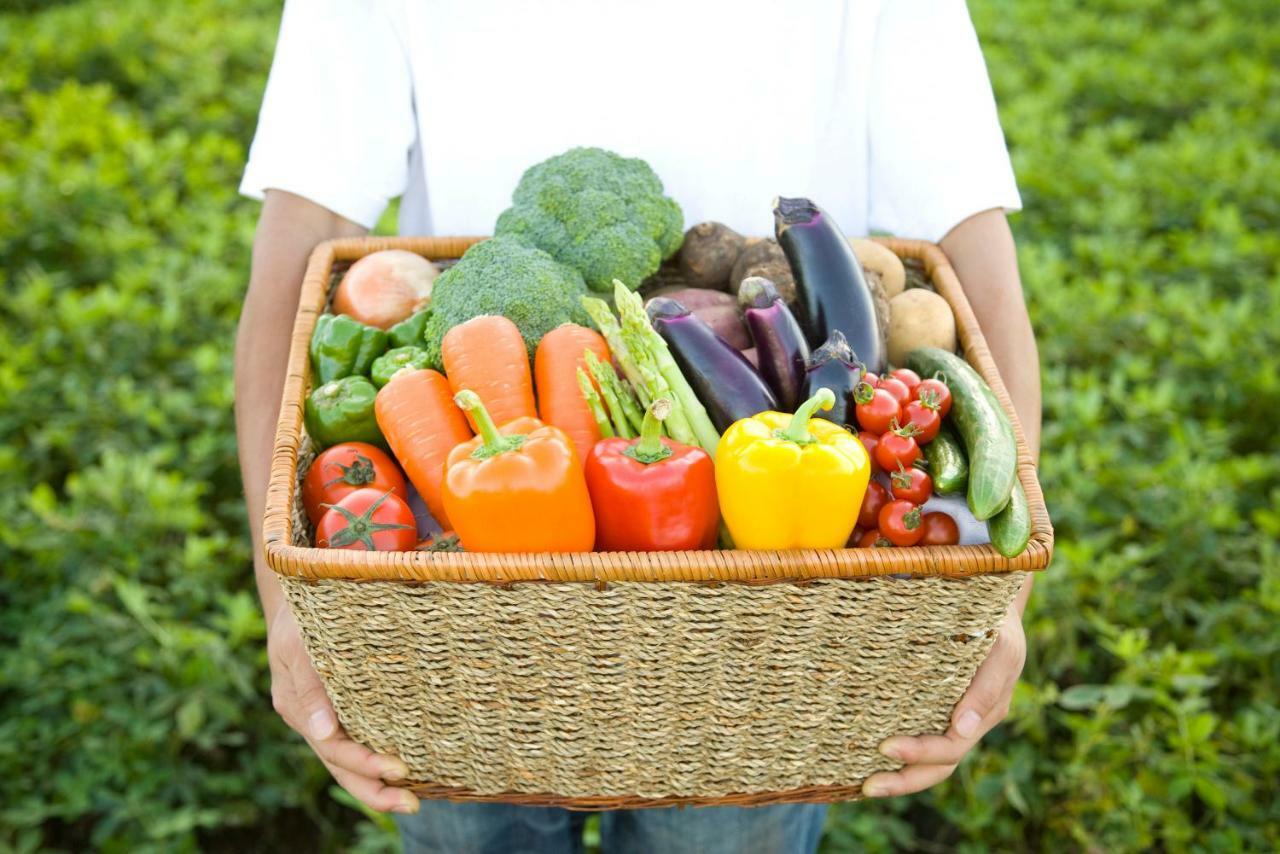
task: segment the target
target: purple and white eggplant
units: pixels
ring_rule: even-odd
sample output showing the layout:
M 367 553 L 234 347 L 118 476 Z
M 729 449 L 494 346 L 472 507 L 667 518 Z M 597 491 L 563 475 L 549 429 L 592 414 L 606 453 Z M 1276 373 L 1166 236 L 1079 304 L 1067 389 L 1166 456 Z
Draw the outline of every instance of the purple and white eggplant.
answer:
M 740 286 L 738 300 L 743 307 L 746 324 L 756 349 L 759 371 L 774 393 L 783 411 L 793 412 L 800 401 L 808 398 L 803 393 L 806 365 L 809 355 L 809 346 L 797 321 L 779 294 L 775 284 L 768 279 L 754 276 L 744 279 Z

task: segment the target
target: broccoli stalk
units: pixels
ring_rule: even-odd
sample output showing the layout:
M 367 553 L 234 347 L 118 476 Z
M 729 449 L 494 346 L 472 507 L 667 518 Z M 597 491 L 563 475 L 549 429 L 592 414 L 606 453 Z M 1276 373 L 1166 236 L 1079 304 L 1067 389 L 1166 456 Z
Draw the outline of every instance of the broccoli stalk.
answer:
M 632 351 L 643 350 L 647 358 L 656 368 L 674 396 L 675 408 L 686 421 L 695 439 L 693 443 L 699 445 L 713 457 L 720 438 L 705 409 L 692 390 L 669 351 L 667 344 L 653 328 L 645 311 L 642 298 L 630 290 L 620 281 L 614 280 L 615 300 L 621 317 L 622 337 Z

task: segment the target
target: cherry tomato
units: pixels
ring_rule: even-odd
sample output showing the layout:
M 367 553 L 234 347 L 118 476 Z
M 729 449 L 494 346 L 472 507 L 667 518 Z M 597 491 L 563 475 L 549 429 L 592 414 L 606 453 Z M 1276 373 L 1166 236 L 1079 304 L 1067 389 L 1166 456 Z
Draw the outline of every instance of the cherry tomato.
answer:
M 936 407 L 940 416 L 945 417 L 949 414 L 951 408 L 952 396 L 948 387 L 942 380 L 935 378 L 929 378 L 921 381 L 914 391 L 913 398 L 922 400 L 926 399 L 926 394 L 936 395 Z
M 353 491 L 363 488 L 375 489 L 379 492 L 393 491 L 399 498 L 407 500 L 408 496 L 405 478 L 397 465 L 388 454 L 373 445 L 361 442 L 345 442 L 333 446 L 317 455 L 303 481 L 302 496 L 304 508 L 312 523 L 317 525 L 328 509 L 322 506 L 336 504 Z
M 880 377 L 876 387 L 888 391 L 898 403 L 900 407 L 908 402 L 910 398 L 910 392 L 906 384 L 901 380 L 892 375 Z
M 868 371 L 864 371 L 862 377 L 862 382 L 866 382 L 874 388 L 877 384 L 879 380 L 879 376 L 873 372 Z
M 417 543 L 415 519 L 407 503 L 392 492 L 363 488 L 350 493 L 328 509 L 317 526 L 316 539 L 318 547 L 378 551 L 413 551 Z
M 874 529 L 878 523 L 880 509 L 890 500 L 889 494 L 885 487 L 873 479 L 868 485 L 858 516 L 858 525 L 866 529 Z
M 894 500 L 882 507 L 878 519 L 878 530 L 896 546 L 912 546 L 919 542 L 924 533 L 921 509 L 907 500 Z
M 877 462 L 885 472 L 894 472 L 900 467 L 911 467 L 922 455 L 915 437 L 917 431 L 910 424 L 902 427 L 894 427 L 881 436 L 875 451 Z
M 923 504 L 932 495 L 932 480 L 928 473 L 918 468 L 913 467 L 909 468 L 900 467 L 895 471 L 890 473 L 891 488 L 894 498 L 909 501 L 914 504 Z
M 927 400 L 913 400 L 905 405 L 902 410 L 900 419 L 904 425 L 913 425 L 917 431 L 916 439 L 918 444 L 927 444 L 935 438 L 939 430 L 942 418 L 936 406 L 936 400 L 931 394 Z
M 863 534 L 857 543 L 857 547 L 862 548 L 882 548 L 893 547 L 893 543 L 878 530 L 873 528 Z
M 958 525 L 950 515 L 940 512 L 930 512 L 923 515 L 921 526 L 923 531 L 919 545 L 953 545 L 958 544 L 960 537 Z
M 863 445 L 867 452 L 871 466 L 871 472 L 873 475 L 880 470 L 877 462 L 875 458 L 875 449 L 879 441 L 879 435 L 868 431 L 864 430 L 856 434 Z
M 881 434 L 888 430 L 891 423 L 899 414 L 900 406 L 896 399 L 886 390 L 875 388 L 863 381 L 854 390 L 856 420 L 862 429 L 877 434 Z
M 891 372 L 891 376 L 899 380 L 907 387 L 909 394 L 909 400 L 915 397 L 915 390 L 921 382 L 920 376 L 913 370 L 906 368 L 898 368 Z

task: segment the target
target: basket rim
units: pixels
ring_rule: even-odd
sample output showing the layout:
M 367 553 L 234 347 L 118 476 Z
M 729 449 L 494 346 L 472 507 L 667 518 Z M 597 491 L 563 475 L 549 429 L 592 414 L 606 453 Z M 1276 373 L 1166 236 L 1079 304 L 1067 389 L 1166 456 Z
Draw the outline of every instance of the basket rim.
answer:
M 378 250 L 405 249 L 435 260 L 454 259 L 483 237 L 359 237 L 323 241 L 311 253 L 299 298 L 275 438 L 263 527 L 263 549 L 267 564 L 278 574 L 299 578 L 362 581 L 485 583 L 501 585 L 523 582 L 741 583 L 746 584 L 794 583 L 830 578 L 865 578 L 895 574 L 954 577 L 1042 570 L 1050 564 L 1055 537 L 1034 464 L 1013 405 L 959 280 L 941 247 L 928 241 L 873 237 L 904 259 L 919 259 L 936 290 L 952 307 L 962 354 L 986 381 L 1010 419 L 1016 436 L 1018 477 L 1027 495 L 1033 529 L 1026 551 L 1014 558 L 1004 558 L 990 545 L 916 547 L 911 549 L 840 549 L 772 551 L 728 550 L 661 552 L 514 553 L 436 552 L 375 552 L 292 546 L 292 507 L 303 428 L 303 407 L 310 380 L 308 345 L 317 317 L 325 310 L 334 262 L 355 260 Z

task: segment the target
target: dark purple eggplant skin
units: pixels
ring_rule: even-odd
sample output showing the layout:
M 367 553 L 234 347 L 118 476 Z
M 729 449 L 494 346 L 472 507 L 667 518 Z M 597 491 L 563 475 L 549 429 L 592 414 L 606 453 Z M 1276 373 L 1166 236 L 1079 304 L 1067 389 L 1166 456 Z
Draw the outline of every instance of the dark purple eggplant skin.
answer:
M 855 411 L 854 390 L 861 381 L 865 373 L 863 365 L 858 361 L 841 332 L 835 329 L 827 341 L 813 352 L 806 364 L 805 380 L 800 399 L 808 399 L 821 388 L 830 388 L 837 398 L 831 410 L 815 412 L 815 416 L 846 426 L 855 425 Z
M 806 364 L 810 356 L 809 346 L 797 321 L 771 281 L 761 277 L 750 277 L 743 280 L 739 290 L 739 297 L 747 327 L 757 352 L 760 373 L 775 395 L 782 411 L 793 412 L 802 399 Z
M 797 318 L 811 347 L 818 348 L 835 329 L 843 332 L 853 350 L 871 372 L 883 371 L 886 355 L 879 331 L 873 298 L 853 249 L 842 232 L 826 213 L 807 198 L 780 198 L 774 200 L 775 233 L 795 276 Z
M 695 394 L 705 407 L 712 422 L 718 431 L 723 432 L 735 421 L 777 408 L 776 398 L 755 367 L 734 347 L 718 335 L 704 322 L 675 300 L 659 297 L 648 300 L 646 311 L 654 328 L 667 343 L 676 362 Z

